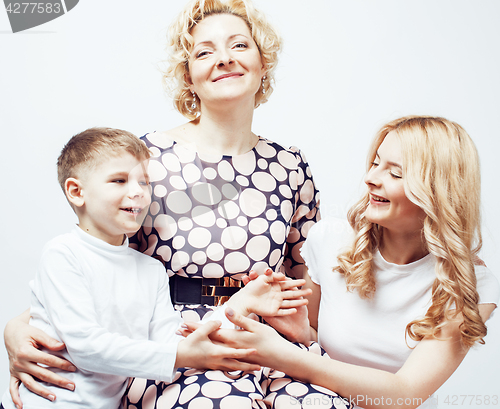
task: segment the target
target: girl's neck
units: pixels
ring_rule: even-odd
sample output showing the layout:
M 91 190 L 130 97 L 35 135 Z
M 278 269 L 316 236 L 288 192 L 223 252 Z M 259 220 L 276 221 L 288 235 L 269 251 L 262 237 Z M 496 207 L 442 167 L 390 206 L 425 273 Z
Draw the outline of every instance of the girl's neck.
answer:
M 422 238 L 422 231 L 400 233 L 396 232 L 392 232 L 385 228 L 383 228 L 382 237 L 380 247 L 380 253 L 386 261 L 394 264 L 403 265 L 417 261 L 426 256 L 428 252 Z
M 193 122 L 192 142 L 196 143 L 196 148 L 198 152 L 221 154 L 233 156 L 245 153 L 252 149 L 257 144 L 258 138 L 252 131 L 253 111 L 253 106 L 241 107 L 235 106 L 217 110 L 209 109 L 202 106 L 202 114 L 197 121 Z

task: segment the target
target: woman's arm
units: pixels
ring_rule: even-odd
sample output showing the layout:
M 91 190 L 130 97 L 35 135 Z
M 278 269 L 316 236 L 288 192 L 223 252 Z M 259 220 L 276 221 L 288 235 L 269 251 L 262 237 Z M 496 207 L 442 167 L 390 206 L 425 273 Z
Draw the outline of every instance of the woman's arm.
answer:
M 251 361 L 282 371 L 295 378 L 330 389 L 366 408 L 379 408 L 384 406 L 413 408 L 419 406 L 446 381 L 461 363 L 468 351 L 461 342 L 459 327 L 462 321 L 458 318 L 447 323 L 441 332 L 440 339 L 426 338 L 417 345 L 401 369 L 395 374 L 384 371 L 345 363 L 322 356 L 311 354 L 291 344 L 277 334 L 273 329 L 228 310 L 228 319 L 247 331 L 221 331 L 217 334 L 218 340 L 239 348 L 252 347 L 257 350 Z M 496 306 L 492 304 L 479 305 L 481 315 L 485 321 Z
M 65 348 L 64 344 L 50 337 L 40 330 L 28 324 L 30 315 L 29 309 L 7 323 L 4 332 L 5 345 L 8 353 L 11 377 L 9 388 L 14 404 L 22 406 L 18 391 L 20 381 L 31 391 L 51 401 L 52 392 L 40 385 L 35 378 L 73 391 L 76 386 L 67 379 L 40 365 L 59 368 L 66 371 L 75 371 L 76 369 L 72 363 L 59 357 L 38 350 L 42 346 L 53 351 L 59 351 Z

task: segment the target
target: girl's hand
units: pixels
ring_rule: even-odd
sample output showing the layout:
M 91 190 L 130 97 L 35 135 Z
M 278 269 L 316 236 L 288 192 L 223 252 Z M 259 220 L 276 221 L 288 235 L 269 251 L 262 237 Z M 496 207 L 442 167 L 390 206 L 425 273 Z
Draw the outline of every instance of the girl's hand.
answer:
M 184 331 L 178 331 L 187 337 L 179 343 L 177 351 L 176 367 L 192 367 L 200 369 L 213 369 L 225 371 L 233 371 L 237 370 L 246 371 L 255 371 L 260 369 L 259 365 L 241 362 L 243 360 L 248 361 L 252 355 L 256 352 L 254 348 L 233 348 L 211 339 L 214 333 L 220 329 L 221 321 L 210 321 L 204 324 L 196 323 L 183 324 Z
M 311 341 L 316 341 L 317 336 L 315 332 L 311 327 L 308 317 L 308 307 L 305 305 L 297 308 L 297 313 L 292 315 L 278 316 L 263 316 L 264 320 L 281 334 L 287 338 L 290 342 L 298 342 L 308 346 Z
M 291 280 L 281 273 L 274 273 L 268 269 L 264 275 L 257 276 L 254 280 L 248 281 L 245 287 L 232 296 L 227 305 L 243 315 L 247 316 L 252 313 L 266 317 L 291 315 L 296 313 L 298 308 L 304 306 L 309 302 L 304 297 L 311 293 L 309 289 L 304 290 L 297 288 L 305 284 L 305 280 Z
M 12 320 L 6 325 L 4 333 L 5 343 L 9 358 L 9 367 L 11 375 L 9 390 L 14 403 L 19 408 L 23 407 L 19 394 L 18 387 L 21 382 L 32 392 L 52 401 L 56 398 L 52 392 L 42 386 L 36 380 L 41 380 L 69 390 L 74 390 L 75 386 L 72 382 L 54 373 L 50 369 L 40 366 L 40 364 L 68 371 L 76 371 L 75 366 L 62 358 L 42 352 L 38 348 L 44 347 L 52 351 L 59 351 L 65 348 L 64 344 L 48 336 L 42 331 L 27 324 L 26 312 Z

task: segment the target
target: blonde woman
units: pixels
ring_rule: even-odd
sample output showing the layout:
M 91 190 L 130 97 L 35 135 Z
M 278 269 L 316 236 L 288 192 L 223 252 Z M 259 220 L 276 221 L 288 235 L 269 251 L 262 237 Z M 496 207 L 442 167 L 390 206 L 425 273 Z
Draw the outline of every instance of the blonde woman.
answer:
M 352 207 L 348 215 L 349 226 L 336 219 L 324 219 L 312 228 L 301 251 L 308 267 L 307 286 L 313 290 L 308 303 L 309 321 L 305 318 L 301 325 L 285 326 L 276 318 L 272 319 L 273 325 L 295 341 L 306 342 L 317 338 L 330 357 L 312 355 L 283 340 L 269 328 L 246 320 L 236 313 L 232 315 L 232 321 L 248 331 L 226 335 L 226 341 L 257 347 L 259 354 L 256 360 L 303 380 L 330 388 L 365 408 L 435 406 L 432 395 L 455 371 L 473 345 L 482 343 L 486 333 L 485 323 L 498 304 L 500 291 L 497 278 L 484 266 L 475 264 L 481 245 L 480 212 L 480 173 L 478 156 L 472 140 L 460 125 L 442 118 L 412 116 L 394 120 L 381 129 L 370 148 L 365 182 L 368 189 L 359 202 Z
M 170 278 L 171 299 L 186 320 L 197 321 L 238 290 L 243 276 L 251 270 L 263 272 L 268 268 L 275 272 L 282 271 L 291 277 L 300 278 L 306 268 L 299 251 L 309 229 L 319 218 L 319 199 L 307 161 L 298 149 L 284 147 L 251 132 L 254 109 L 267 101 L 273 90 L 274 74 L 281 45 L 280 37 L 262 14 L 247 0 L 192 0 L 169 27 L 169 60 L 164 77 L 173 97 L 175 108 L 190 121 L 172 130 L 147 134 L 142 138 L 153 154 L 149 170 L 152 188 L 152 203 L 143 227 L 130 242 L 135 248 L 162 261 Z M 240 407 L 264 405 L 263 400 L 273 403 L 267 388 L 271 383 L 269 371 L 241 375 L 238 383 L 233 375 L 206 373 L 180 368 L 174 385 L 136 378 L 127 396 L 130 408 L 153 407 L 156 401 L 169 402 L 174 406 L 188 407 L 190 399 L 202 403 L 209 399 L 214 406 L 229 405 Z M 8 325 L 5 335 L 11 361 L 11 394 L 18 403 L 17 384 L 20 380 L 32 391 L 49 398 L 50 392 L 32 377 L 67 388 L 79 387 L 36 363 L 69 370 L 71 365 L 34 349 L 31 344 L 49 346 L 57 345 L 18 320 Z

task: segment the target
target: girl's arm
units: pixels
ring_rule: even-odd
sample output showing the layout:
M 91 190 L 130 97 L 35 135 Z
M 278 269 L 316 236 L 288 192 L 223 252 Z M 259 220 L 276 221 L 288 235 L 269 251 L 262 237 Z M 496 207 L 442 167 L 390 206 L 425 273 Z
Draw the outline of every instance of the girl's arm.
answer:
M 440 339 L 426 338 L 417 345 L 401 369 L 395 374 L 381 370 L 358 366 L 334 360 L 327 357 L 308 353 L 283 339 L 271 328 L 246 318 L 228 309 L 226 313 L 232 322 L 247 331 L 221 331 L 216 335 L 227 344 L 241 348 L 252 347 L 258 351 L 251 359 L 256 363 L 277 369 L 295 378 L 330 389 L 366 408 L 395 407 L 413 408 L 420 405 L 446 381 L 461 363 L 468 351 L 461 342 L 459 327 L 462 319 L 450 320 L 440 333 Z M 494 308 L 495 304 L 482 304 L 479 308 L 483 320 L 487 320 Z
M 5 344 L 9 359 L 9 366 L 11 377 L 9 385 L 10 393 L 15 404 L 22 405 L 19 395 L 18 388 L 20 381 L 32 392 L 49 399 L 52 393 L 41 385 L 35 378 L 70 390 L 74 390 L 74 384 L 65 378 L 40 365 L 58 368 L 67 371 L 75 371 L 76 369 L 72 363 L 62 358 L 38 350 L 42 346 L 52 351 L 59 351 L 65 348 L 64 344 L 50 337 L 42 331 L 28 324 L 30 315 L 29 309 L 8 322 L 4 331 Z

